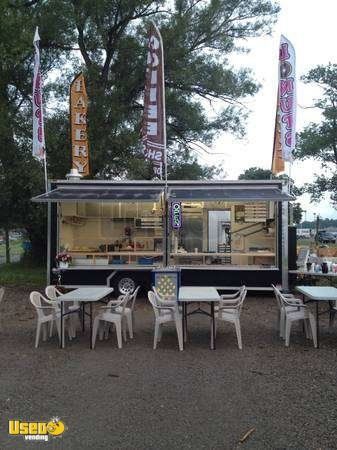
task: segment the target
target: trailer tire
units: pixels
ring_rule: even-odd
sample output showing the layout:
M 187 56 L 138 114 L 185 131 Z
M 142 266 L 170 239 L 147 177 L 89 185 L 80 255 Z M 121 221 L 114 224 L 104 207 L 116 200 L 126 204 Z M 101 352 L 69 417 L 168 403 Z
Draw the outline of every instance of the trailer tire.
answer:
M 118 283 L 117 287 L 120 294 L 132 293 L 135 289 L 136 288 L 136 284 L 134 280 L 132 278 L 128 277 L 122 277 L 118 282 Z

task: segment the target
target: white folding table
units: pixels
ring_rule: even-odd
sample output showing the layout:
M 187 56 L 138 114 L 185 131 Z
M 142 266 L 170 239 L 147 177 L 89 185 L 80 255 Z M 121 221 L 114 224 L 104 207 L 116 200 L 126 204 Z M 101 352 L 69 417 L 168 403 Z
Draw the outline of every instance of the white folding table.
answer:
M 65 315 L 78 312 L 75 310 L 64 312 L 64 302 L 77 302 L 81 303 L 82 313 L 82 329 L 84 329 L 84 319 L 85 315 L 89 315 L 90 325 L 90 348 L 92 348 L 92 303 L 96 302 L 101 300 L 112 293 L 114 289 L 105 287 L 82 287 L 84 288 L 79 288 L 58 297 L 57 300 L 60 304 L 61 319 L 61 334 L 60 347 L 64 349 L 64 325 L 63 320 Z M 89 313 L 86 313 L 85 308 L 86 303 L 89 303 Z
M 220 296 L 217 290 L 213 287 L 181 286 L 179 292 L 178 301 L 182 304 L 183 338 L 183 343 L 185 343 L 187 334 L 187 316 L 195 314 L 203 314 L 211 317 L 211 349 L 214 350 L 216 346 L 215 339 L 215 322 L 214 303 L 220 301 Z M 187 310 L 187 304 L 190 303 L 205 303 L 210 304 L 210 313 L 200 308 L 200 306 L 196 309 L 188 313 Z
M 331 302 L 337 302 L 337 289 L 333 287 L 327 286 L 296 286 L 296 290 L 302 294 L 306 298 L 310 301 L 314 301 L 316 304 L 316 324 L 317 346 L 318 349 L 319 345 L 319 303 L 328 301 L 330 306 L 329 310 L 331 313 Z

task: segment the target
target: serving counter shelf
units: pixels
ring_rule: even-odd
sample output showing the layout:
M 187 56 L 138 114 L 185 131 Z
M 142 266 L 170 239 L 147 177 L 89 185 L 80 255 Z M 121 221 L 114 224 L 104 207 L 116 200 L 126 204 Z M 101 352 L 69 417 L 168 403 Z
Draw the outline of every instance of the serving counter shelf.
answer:
M 74 266 L 78 266 L 83 265 L 87 266 L 96 265 L 102 266 L 108 264 L 110 268 L 109 260 L 111 260 L 114 265 L 113 258 L 115 256 L 126 262 L 119 264 L 123 265 L 135 263 L 135 258 L 152 258 L 163 257 L 163 252 L 147 251 L 138 251 L 136 250 L 112 252 L 92 252 L 79 250 L 77 251 L 71 251 L 67 252 L 72 256 Z M 114 264 L 118 265 L 118 263 Z
M 96 265 L 90 264 L 92 265 L 71 265 L 65 270 L 70 271 L 94 270 L 100 271 L 101 270 L 109 270 L 128 271 L 132 270 L 133 271 L 150 271 L 156 268 L 164 267 L 161 263 L 144 265 L 138 264 L 134 264 L 114 264 Z

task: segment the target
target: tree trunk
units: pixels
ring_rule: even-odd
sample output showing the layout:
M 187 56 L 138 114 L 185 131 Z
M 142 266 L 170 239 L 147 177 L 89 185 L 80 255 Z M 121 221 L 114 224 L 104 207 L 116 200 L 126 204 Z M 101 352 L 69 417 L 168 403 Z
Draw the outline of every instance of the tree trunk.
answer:
M 5 245 L 6 259 L 6 263 L 9 264 L 10 262 L 10 251 L 9 242 L 10 244 L 9 237 L 9 231 L 7 227 L 5 227 Z

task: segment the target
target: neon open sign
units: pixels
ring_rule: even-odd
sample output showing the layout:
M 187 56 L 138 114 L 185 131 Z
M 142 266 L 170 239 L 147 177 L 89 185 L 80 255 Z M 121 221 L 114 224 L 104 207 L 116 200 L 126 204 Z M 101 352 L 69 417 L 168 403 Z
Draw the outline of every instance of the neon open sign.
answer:
M 182 210 L 181 203 L 179 202 L 172 202 L 171 207 L 171 224 L 173 229 L 180 229 L 182 226 Z

